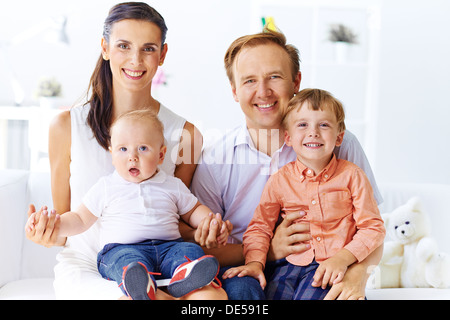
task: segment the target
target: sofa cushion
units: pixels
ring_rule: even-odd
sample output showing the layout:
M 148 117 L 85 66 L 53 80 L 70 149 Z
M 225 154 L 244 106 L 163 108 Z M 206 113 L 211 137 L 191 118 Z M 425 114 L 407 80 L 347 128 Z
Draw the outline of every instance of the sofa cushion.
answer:
M 33 279 L 27 279 L 15 281 L 10 282 L 0 288 L 0 300 L 55 300 L 55 295 L 53 287 L 53 278 L 35 278 Z
M 421 288 L 387 288 L 385 289 L 366 289 L 366 298 L 369 300 L 450 300 L 450 289 Z

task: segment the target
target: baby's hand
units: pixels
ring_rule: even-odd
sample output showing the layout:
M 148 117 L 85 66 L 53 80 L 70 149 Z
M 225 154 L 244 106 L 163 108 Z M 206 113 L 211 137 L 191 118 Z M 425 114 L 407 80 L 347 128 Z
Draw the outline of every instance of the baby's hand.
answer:
M 222 221 L 222 227 L 221 225 L 219 236 L 218 234 L 217 239 L 218 247 L 224 246 L 227 244 L 228 238 L 230 234 L 233 229 L 233 227 L 232 223 L 228 220 L 224 221 Z
M 34 228 L 35 230 L 35 226 L 38 222 L 37 220 L 36 222 L 36 217 L 37 213 L 35 212 L 33 212 L 29 217 L 27 221 L 25 227 L 25 231 L 27 232 L 31 232 Z
M 25 228 L 26 232 L 30 232 L 33 230 L 34 230 L 40 219 L 41 214 L 47 214 L 47 206 L 43 206 L 39 211 L 32 212 L 31 215 L 29 211 L 29 217 L 26 224 Z M 34 208 L 34 206 L 31 207 Z

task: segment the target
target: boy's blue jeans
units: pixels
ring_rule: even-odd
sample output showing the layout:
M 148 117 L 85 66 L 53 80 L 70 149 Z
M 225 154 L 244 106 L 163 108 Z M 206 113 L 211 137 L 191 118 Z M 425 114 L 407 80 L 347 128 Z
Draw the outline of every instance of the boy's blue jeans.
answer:
M 148 240 L 134 244 L 116 244 L 118 243 L 107 244 L 99 253 L 97 259 L 97 264 L 100 274 L 106 279 L 115 281 L 119 284 L 122 283 L 123 268 L 132 262 L 140 262 L 146 266 L 148 272 L 152 272 L 161 273 L 161 276 L 157 276 L 158 279 L 170 279 L 177 267 L 187 261 L 185 256 L 192 260 L 198 259 L 205 254 L 201 247 L 193 243 L 184 242 L 181 238 L 173 241 L 153 240 Z M 151 275 L 154 282 L 156 277 Z
M 323 300 L 330 289 L 330 287 L 323 289 L 320 287 L 313 287 L 312 284 L 315 272 L 319 265 L 315 260 L 310 264 L 304 267 L 291 264 L 285 258 L 276 261 L 271 266 L 273 272 L 270 278 L 267 277 L 268 281 L 265 292 L 267 299 L 272 300 Z

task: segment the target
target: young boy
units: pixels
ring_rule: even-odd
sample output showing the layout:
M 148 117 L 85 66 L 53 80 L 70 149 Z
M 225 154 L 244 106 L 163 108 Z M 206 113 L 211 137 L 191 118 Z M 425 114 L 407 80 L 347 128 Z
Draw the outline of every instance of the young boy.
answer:
M 182 242 L 177 222 L 180 217 L 192 227 L 197 227 L 204 218 L 211 214 L 210 209 L 200 204 L 196 198 L 179 179 L 166 174 L 157 167 L 163 162 L 166 150 L 164 143 L 163 125 L 152 111 L 140 110 L 127 113 L 119 117 L 112 125 L 110 131 L 110 151 L 116 172 L 99 180 L 83 198 L 83 202 L 77 210 L 61 215 L 60 236 L 70 236 L 85 232 L 98 218 L 102 219 L 100 238 L 102 250 L 98 254 L 98 269 L 104 278 L 111 279 L 122 285 L 122 290 L 133 299 L 155 299 L 156 283 L 153 274 L 160 272 L 163 278 L 172 278 L 167 290 L 173 297 L 180 297 L 210 284 L 217 275 L 219 267 L 217 259 L 211 256 L 205 256 L 201 247 L 194 243 Z M 229 234 L 226 225 L 218 216 L 211 222 L 218 225 L 220 232 L 216 239 L 210 239 L 207 232 L 197 232 L 195 240 L 210 247 L 225 245 Z
M 333 153 L 334 148 L 342 143 L 345 130 L 343 105 L 326 91 L 315 89 L 306 89 L 301 91 L 290 101 L 283 120 L 285 131 L 285 143 L 293 148 L 297 155 L 297 160 L 287 164 L 269 178 L 262 195 L 260 202 L 244 235 L 244 244 L 245 266 L 230 269 L 227 276 L 252 276 L 258 279 L 263 289 L 267 283 L 263 272 L 271 238 L 279 217 L 294 211 L 303 211 L 307 214 L 296 222 L 309 222 L 312 239 L 309 250 L 303 253 L 290 255 L 284 260 L 278 262 L 266 291 L 266 298 L 271 299 L 322 299 L 328 291 L 327 286 L 341 281 L 348 267 L 355 262 L 364 260 L 370 253 L 382 244 L 385 234 L 384 226 L 369 181 L 361 169 L 348 161 L 337 159 Z

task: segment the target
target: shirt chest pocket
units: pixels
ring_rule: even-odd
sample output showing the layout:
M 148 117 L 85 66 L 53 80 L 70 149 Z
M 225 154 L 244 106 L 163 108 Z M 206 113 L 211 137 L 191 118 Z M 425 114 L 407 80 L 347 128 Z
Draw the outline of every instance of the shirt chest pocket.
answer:
M 337 191 L 332 191 L 321 194 L 321 205 L 326 216 L 332 219 L 339 219 L 343 218 L 348 215 L 352 214 L 353 210 L 353 204 L 351 195 L 349 191 L 345 190 L 339 190 Z

